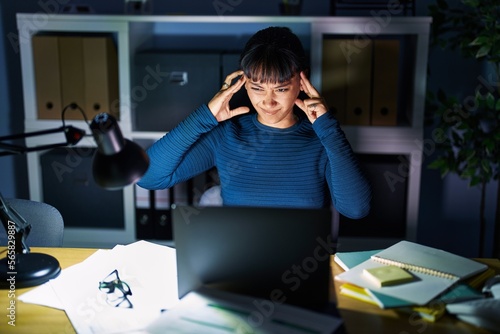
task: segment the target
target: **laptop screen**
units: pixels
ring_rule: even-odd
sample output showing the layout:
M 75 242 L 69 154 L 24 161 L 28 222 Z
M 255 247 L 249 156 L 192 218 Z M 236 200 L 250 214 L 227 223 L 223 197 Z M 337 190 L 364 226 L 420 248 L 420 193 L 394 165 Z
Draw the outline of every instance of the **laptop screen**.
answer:
M 201 286 L 205 286 L 232 292 L 310 308 L 322 307 L 328 303 L 328 293 L 330 274 L 330 255 L 335 252 L 336 238 L 331 236 L 331 211 L 327 209 L 300 209 L 278 208 L 174 206 L 172 210 L 173 228 L 177 259 L 179 298 Z

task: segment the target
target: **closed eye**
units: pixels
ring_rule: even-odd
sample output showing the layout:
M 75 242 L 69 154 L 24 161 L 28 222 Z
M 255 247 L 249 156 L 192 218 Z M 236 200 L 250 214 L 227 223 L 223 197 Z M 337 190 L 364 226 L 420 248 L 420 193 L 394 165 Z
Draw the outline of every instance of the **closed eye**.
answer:
M 264 91 L 264 89 L 261 89 L 263 88 L 252 86 L 254 87 L 251 87 L 252 90 L 257 91 Z
M 277 93 L 285 93 L 289 91 L 289 88 L 279 88 L 275 90 Z M 264 92 L 264 89 L 256 87 L 251 87 L 252 90 L 260 93 Z
M 290 88 L 289 84 L 285 84 L 287 85 L 284 85 L 272 88 L 276 93 L 285 93 L 289 91 L 290 89 Z M 250 88 L 252 90 L 259 93 L 264 92 L 266 92 L 265 91 L 264 87 L 257 85 L 251 85 Z

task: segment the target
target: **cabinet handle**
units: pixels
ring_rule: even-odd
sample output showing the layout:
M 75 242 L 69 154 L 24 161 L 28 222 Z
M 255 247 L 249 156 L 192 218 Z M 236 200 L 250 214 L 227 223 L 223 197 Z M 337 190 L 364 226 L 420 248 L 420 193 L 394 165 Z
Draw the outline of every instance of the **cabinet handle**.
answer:
M 170 73 L 169 82 L 172 84 L 182 86 L 187 84 L 188 82 L 188 73 L 184 71 L 174 71 Z

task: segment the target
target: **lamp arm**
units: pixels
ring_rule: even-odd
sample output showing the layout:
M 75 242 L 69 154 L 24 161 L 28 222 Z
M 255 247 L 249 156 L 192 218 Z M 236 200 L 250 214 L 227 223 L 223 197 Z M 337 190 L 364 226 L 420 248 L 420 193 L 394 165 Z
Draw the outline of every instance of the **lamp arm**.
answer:
M 26 254 L 30 252 L 30 247 L 26 244 L 26 240 L 31 230 L 31 224 L 27 223 L 25 219 L 13 208 L 5 202 L 1 194 L 0 195 L 0 219 L 5 229 L 7 236 L 7 245 L 8 249 L 14 248 L 16 254 Z
M 21 154 L 36 151 L 44 150 L 62 146 L 75 145 L 81 140 L 85 134 L 85 131 L 71 126 L 64 126 L 57 128 L 37 131 L 6 136 L 0 137 L 0 156 L 15 154 Z M 8 143 L 4 143 L 4 141 L 19 139 L 56 133 L 60 133 L 61 131 L 65 134 L 66 142 L 57 143 L 30 147 Z

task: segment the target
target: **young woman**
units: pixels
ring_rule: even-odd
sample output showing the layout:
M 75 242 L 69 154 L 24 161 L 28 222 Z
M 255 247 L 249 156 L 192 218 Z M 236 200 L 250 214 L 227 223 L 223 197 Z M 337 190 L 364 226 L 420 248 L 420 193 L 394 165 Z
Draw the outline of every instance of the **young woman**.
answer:
M 220 180 L 223 205 L 312 208 L 330 207 L 331 201 L 339 212 L 349 218 L 362 218 L 370 211 L 371 189 L 355 158 L 354 154 L 337 121 L 329 111 L 324 101 L 308 79 L 306 73 L 308 69 L 305 52 L 299 39 L 290 29 L 283 27 L 271 27 L 259 31 L 249 39 L 241 55 L 239 70 L 227 76 L 222 87 L 207 105 L 202 105 L 171 131 L 149 148 L 150 168 L 138 184 L 146 189 L 163 189 L 185 181 L 216 166 Z M 241 89 L 245 89 L 252 105 L 230 108 L 231 97 Z M 306 99 L 297 98 L 301 92 L 305 93 Z

